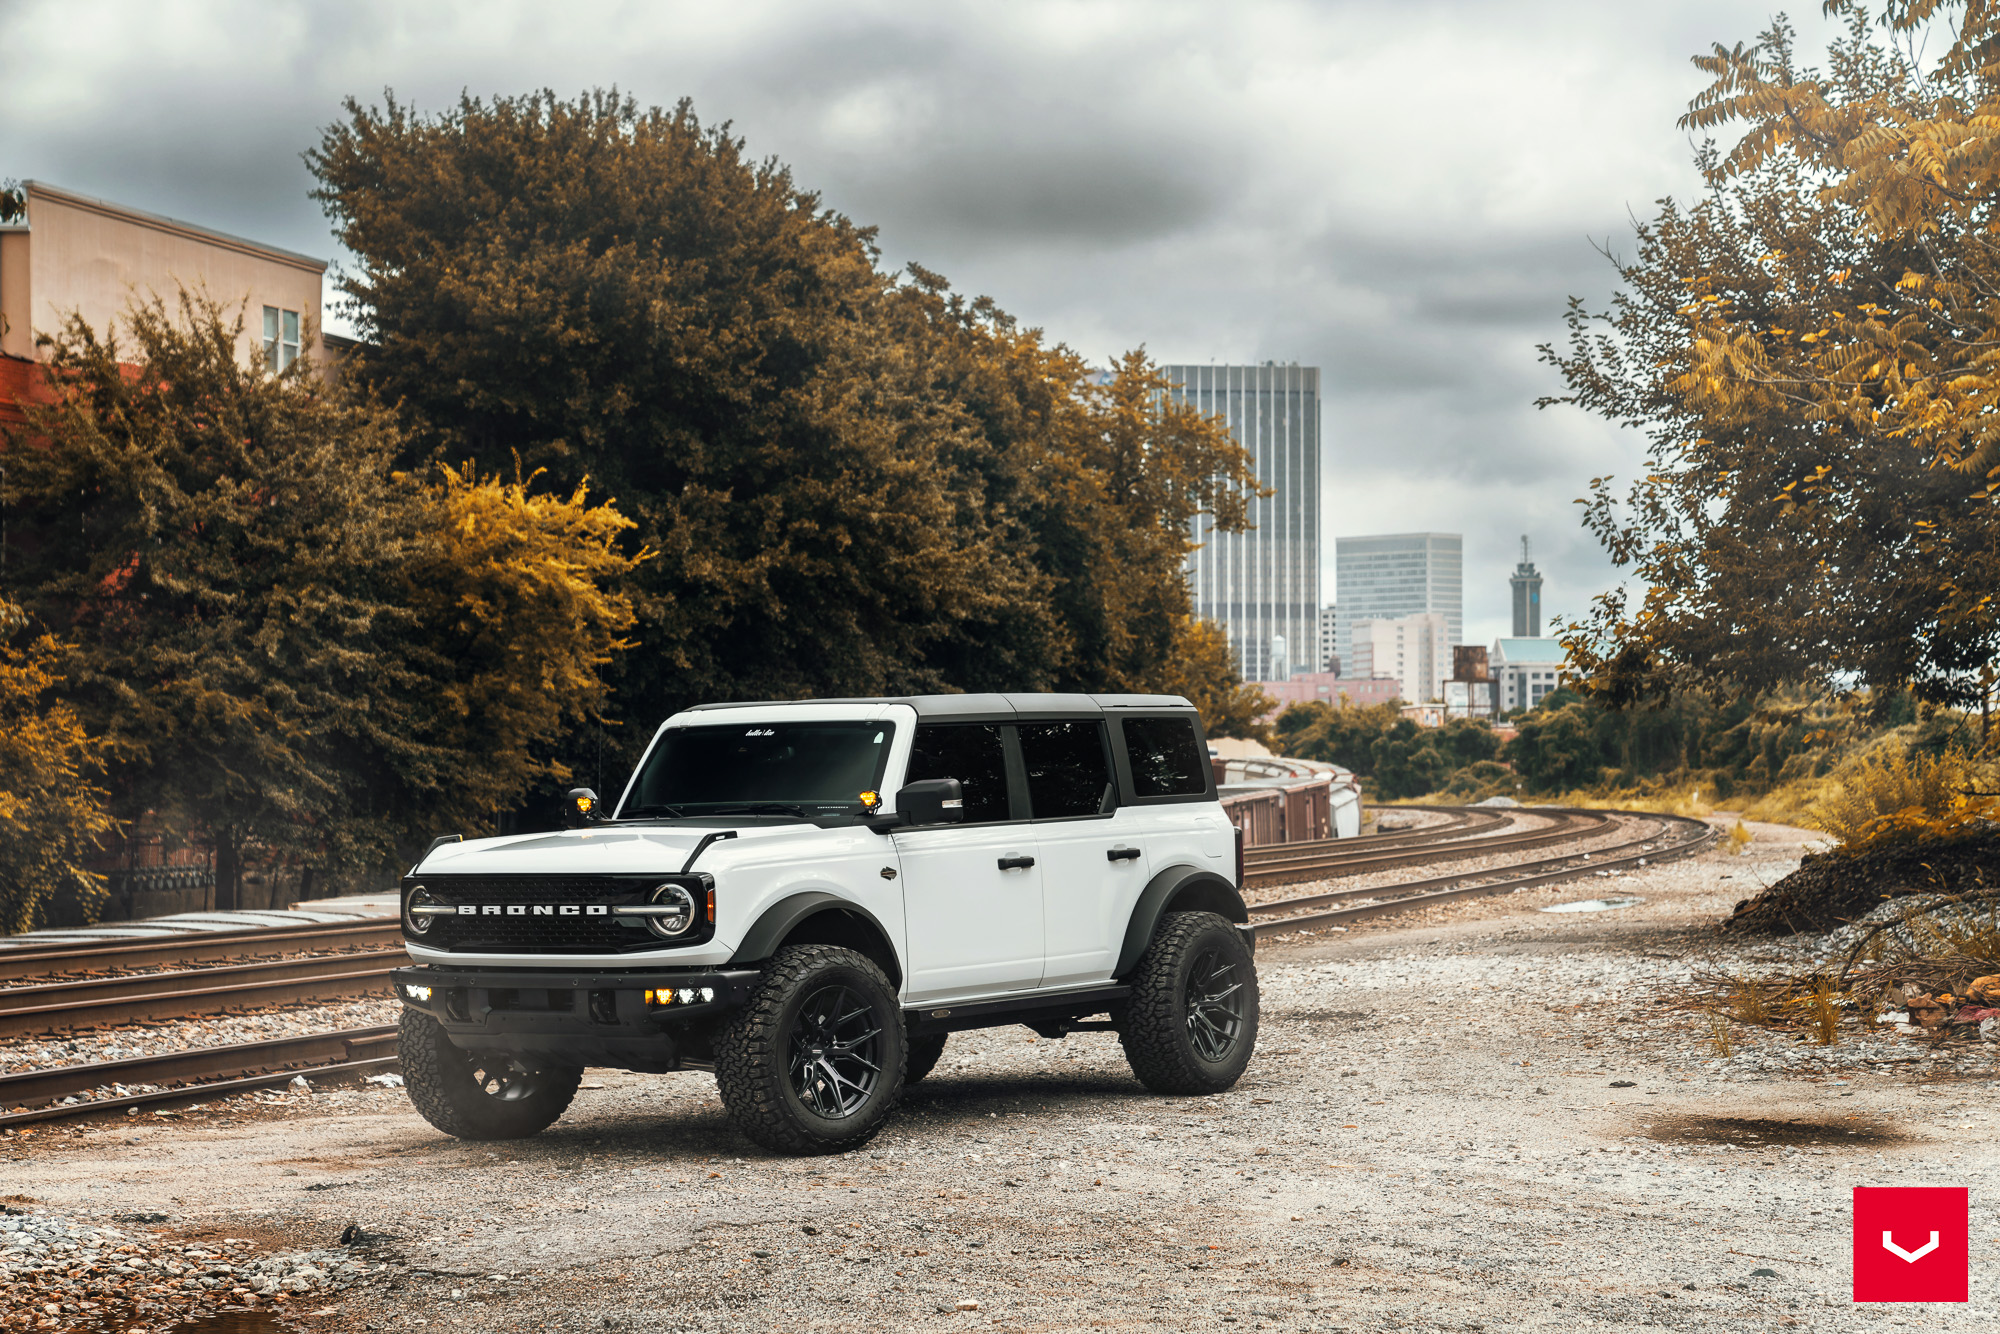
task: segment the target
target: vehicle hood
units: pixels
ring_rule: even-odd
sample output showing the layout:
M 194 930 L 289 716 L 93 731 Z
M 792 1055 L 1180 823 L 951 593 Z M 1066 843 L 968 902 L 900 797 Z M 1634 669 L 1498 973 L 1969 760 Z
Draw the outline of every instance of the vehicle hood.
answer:
M 709 824 L 692 827 L 595 828 L 479 839 L 441 845 L 425 856 L 413 872 L 446 875 L 532 875 L 655 874 L 679 871 L 702 838 L 729 827 Z M 706 864 L 724 850 L 737 851 L 749 843 L 795 842 L 825 838 L 830 832 L 808 823 L 746 825 L 735 829 L 736 838 L 712 844 L 694 869 L 711 869 Z

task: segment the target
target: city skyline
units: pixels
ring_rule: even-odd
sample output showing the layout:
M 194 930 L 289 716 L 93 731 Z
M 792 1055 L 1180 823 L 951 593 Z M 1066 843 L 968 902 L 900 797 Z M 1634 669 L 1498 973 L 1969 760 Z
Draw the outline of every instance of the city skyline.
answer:
M 690 99 L 706 123 L 729 122 L 752 159 L 774 156 L 830 207 L 878 228 L 885 269 L 916 261 L 1100 364 L 1143 344 L 1159 363 L 1295 361 L 1319 367 L 1329 439 L 1322 479 L 1326 532 L 1461 531 L 1468 570 L 1508 568 L 1519 532 L 1534 532 L 1550 616 L 1576 616 L 1617 577 L 1572 504 L 1594 476 L 1638 472 L 1642 437 L 1574 410 L 1532 407 L 1561 386 L 1534 346 L 1560 338 L 1566 297 L 1601 303 L 1615 278 L 1596 245 L 1629 254 L 1631 217 L 1702 191 L 1678 117 L 1708 80 L 1687 59 L 1717 41 L 1754 40 L 1770 12 L 1745 0 L 1712 0 L 1632 12 L 1570 0 L 1522 5 L 1344 3 L 1208 5 L 1114 0 L 1087 8 L 878 3 L 835 10 L 780 2 L 719 12 L 674 0 L 638 9 L 583 0 L 559 10 L 439 2 L 416 12 L 363 3 L 263 7 L 211 0 L 173 6 L 22 0 L 0 8 L 0 177 L 33 178 L 351 266 L 328 230 L 301 159 L 349 96 L 380 105 L 386 88 L 417 114 L 449 113 L 462 97 L 614 86 L 646 106 Z M 1465 638 L 1485 643 L 1511 628 L 1504 598 L 1474 591 Z M 1817 49 L 1830 27 L 1813 6 L 1793 16 L 1802 50 Z M 1393 101 L 1404 135 L 1356 134 Z

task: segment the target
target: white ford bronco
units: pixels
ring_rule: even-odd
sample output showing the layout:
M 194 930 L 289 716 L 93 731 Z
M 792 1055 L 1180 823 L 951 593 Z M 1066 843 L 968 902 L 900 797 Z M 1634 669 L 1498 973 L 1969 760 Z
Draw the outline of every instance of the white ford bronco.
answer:
M 532 1136 L 569 1105 L 586 1064 L 643 1071 L 713 1070 L 727 1111 L 748 1137 L 776 1152 L 820 1152 L 854 1147 L 878 1130 L 905 1087 L 933 1070 L 952 1031 L 1017 1023 L 1053 1039 L 1078 1030 L 1116 1030 L 1136 1077 L 1162 1094 L 1212 1094 L 1232 1087 L 1251 1059 L 1260 1009 L 1236 832 L 1218 804 L 1198 714 L 1178 696 L 948 695 L 704 706 L 673 715 L 658 731 L 608 818 L 588 789 L 570 793 L 564 831 L 481 839 L 439 838 L 402 882 L 403 930 L 414 966 L 395 971 L 405 1081 L 416 1109 L 443 1132 L 475 1140 Z

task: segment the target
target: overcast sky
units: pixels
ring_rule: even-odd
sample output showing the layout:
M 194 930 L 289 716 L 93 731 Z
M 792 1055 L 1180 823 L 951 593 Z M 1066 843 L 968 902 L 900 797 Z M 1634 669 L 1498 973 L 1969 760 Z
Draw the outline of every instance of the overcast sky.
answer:
M 1626 248 L 1631 216 L 1697 185 L 1676 119 L 1703 81 L 1688 58 L 1713 42 L 1752 41 L 1774 10 L 1725 0 L 1630 6 L 1593 0 L 1335 2 L 809 3 L 779 0 L 522 3 L 516 0 L 259 4 L 210 0 L 0 0 L 0 177 L 35 178 L 338 261 L 300 159 L 348 95 L 442 109 L 458 97 L 616 85 L 649 104 L 690 96 L 706 121 L 732 121 L 755 155 L 776 155 L 843 213 L 878 226 L 888 263 L 918 260 L 1099 361 L 1142 343 L 1162 362 L 1294 361 L 1323 369 L 1328 589 L 1333 535 L 1428 530 L 1466 535 L 1466 636 L 1478 643 L 1509 632 L 1506 580 L 1525 532 L 1546 577 L 1545 611 L 1576 615 L 1613 575 L 1572 504 L 1594 474 L 1633 472 L 1640 442 L 1565 408 L 1536 412 L 1531 400 L 1557 387 L 1533 348 L 1556 337 L 1568 294 L 1603 300 L 1611 277 L 1591 240 Z M 1814 0 L 1794 14 L 1809 53 L 1824 32 Z

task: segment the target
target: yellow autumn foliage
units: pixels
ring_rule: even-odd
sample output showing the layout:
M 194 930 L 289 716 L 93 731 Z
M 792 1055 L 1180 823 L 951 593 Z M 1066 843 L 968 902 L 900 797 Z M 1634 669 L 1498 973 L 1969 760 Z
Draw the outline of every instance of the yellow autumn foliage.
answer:
M 1758 44 L 1717 45 L 1693 62 L 1713 80 L 1680 122 L 1700 135 L 1737 127 L 1742 136 L 1708 167 L 1715 183 L 1751 176 L 1780 157 L 1790 157 L 1821 185 L 1821 198 L 1849 210 L 1876 238 L 1904 248 L 1906 270 L 1892 283 L 1850 290 L 1845 271 L 1821 277 L 1819 327 L 1800 330 L 1739 320 L 1730 301 L 1699 293 L 1689 307 L 1701 326 L 1677 391 L 1723 416 L 1753 415 L 1788 401 L 1823 423 L 1880 429 L 1920 447 L 1935 460 L 2000 486 L 2000 385 L 1990 360 L 2000 321 L 1993 280 L 2000 268 L 1991 245 L 2000 195 L 2000 66 L 1994 60 L 2000 10 L 1991 0 L 1894 0 L 1875 16 L 1854 0 L 1829 0 L 1824 9 L 1847 27 L 1823 69 L 1800 68 L 1793 60 L 1790 31 L 1781 18 Z M 1792 257 L 1775 251 L 1766 260 L 1781 273 Z
M 1936 755 L 1914 754 L 1898 748 L 1853 758 L 1830 775 L 1823 797 L 1812 807 L 1811 824 L 1833 835 L 1844 852 L 1953 836 L 1993 817 L 1997 799 L 1983 793 L 1982 778 L 1974 761 L 1955 750 Z
M 93 781 L 102 770 L 101 743 L 87 734 L 73 709 L 52 696 L 62 679 L 55 665 L 63 649 L 53 637 L 42 635 L 19 647 L 6 641 L 25 623 L 18 607 L 0 599 L 0 934 L 31 929 L 41 909 L 58 893 L 68 891 L 89 912 L 102 899 L 103 879 L 86 869 L 82 860 L 115 825 L 103 808 L 106 793 Z

